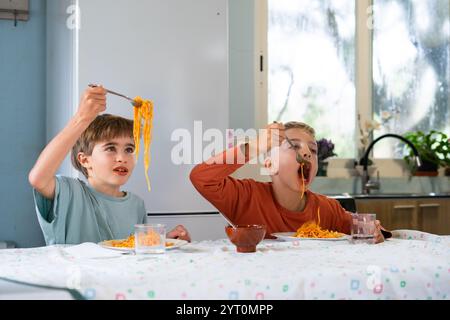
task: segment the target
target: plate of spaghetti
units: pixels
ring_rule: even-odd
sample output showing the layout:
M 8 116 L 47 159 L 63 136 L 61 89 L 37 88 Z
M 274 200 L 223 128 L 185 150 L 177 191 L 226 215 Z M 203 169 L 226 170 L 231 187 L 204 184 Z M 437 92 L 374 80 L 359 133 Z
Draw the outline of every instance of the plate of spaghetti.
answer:
M 350 236 L 336 231 L 332 231 L 324 229 L 320 226 L 320 208 L 318 208 L 317 215 L 318 221 L 309 221 L 305 223 L 295 232 L 288 232 L 272 233 L 272 235 L 280 239 L 289 241 L 302 240 L 314 240 L 337 241 L 346 240 L 350 239 Z
M 288 241 L 309 240 L 333 241 L 338 241 L 349 240 L 351 236 L 344 234 L 340 235 L 342 236 L 336 237 L 323 238 L 317 237 L 296 237 L 297 233 L 295 232 L 280 232 L 278 233 L 272 233 L 271 235 L 281 240 Z
M 105 248 L 115 250 L 127 252 L 130 251 L 134 251 L 134 235 L 130 235 L 127 239 L 110 240 L 104 241 L 99 243 L 99 245 Z M 185 240 L 166 238 L 165 246 L 167 251 L 173 249 L 178 248 L 189 243 Z

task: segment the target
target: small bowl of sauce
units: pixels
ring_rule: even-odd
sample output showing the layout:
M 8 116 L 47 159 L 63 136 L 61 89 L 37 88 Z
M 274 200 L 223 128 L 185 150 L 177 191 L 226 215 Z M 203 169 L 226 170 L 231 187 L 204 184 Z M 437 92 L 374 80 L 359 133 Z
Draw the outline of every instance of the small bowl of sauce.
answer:
M 232 243 L 236 246 L 237 252 L 244 253 L 249 253 L 256 252 L 256 247 L 264 238 L 266 231 L 266 226 L 262 225 L 237 225 L 236 228 L 229 226 L 225 227 L 225 231 L 228 237 Z

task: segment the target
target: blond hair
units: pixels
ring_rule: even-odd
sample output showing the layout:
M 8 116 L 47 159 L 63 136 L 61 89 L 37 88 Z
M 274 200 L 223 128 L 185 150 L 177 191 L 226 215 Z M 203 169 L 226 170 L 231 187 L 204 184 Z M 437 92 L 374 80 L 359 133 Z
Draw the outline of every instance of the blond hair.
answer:
M 97 142 L 109 140 L 120 137 L 129 137 L 133 138 L 133 121 L 125 118 L 108 114 L 104 114 L 96 117 L 96 118 L 81 135 L 73 147 L 71 155 L 71 161 L 74 167 L 79 171 L 88 179 L 88 173 L 86 168 L 84 168 L 78 160 L 78 154 L 81 152 L 88 156 L 92 155 L 93 150 Z
M 309 125 L 302 122 L 291 121 L 284 124 L 285 130 L 294 129 L 300 129 L 305 131 L 308 133 L 315 139 L 315 129 L 310 126 Z

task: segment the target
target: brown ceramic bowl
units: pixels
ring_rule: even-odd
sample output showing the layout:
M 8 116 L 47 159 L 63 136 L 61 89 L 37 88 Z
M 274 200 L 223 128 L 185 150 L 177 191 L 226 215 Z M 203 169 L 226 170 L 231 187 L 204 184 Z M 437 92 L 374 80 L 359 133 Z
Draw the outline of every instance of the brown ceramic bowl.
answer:
M 262 225 L 238 225 L 236 229 L 231 226 L 225 227 L 226 234 L 230 240 L 237 248 L 237 252 L 243 253 L 247 253 L 256 252 L 256 248 L 257 244 L 261 242 L 264 238 L 266 231 L 266 226 Z

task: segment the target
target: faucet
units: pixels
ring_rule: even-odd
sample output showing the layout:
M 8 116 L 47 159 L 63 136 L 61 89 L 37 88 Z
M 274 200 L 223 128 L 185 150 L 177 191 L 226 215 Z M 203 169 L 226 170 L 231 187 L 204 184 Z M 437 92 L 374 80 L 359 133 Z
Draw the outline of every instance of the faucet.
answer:
M 417 149 L 412 142 L 403 137 L 399 135 L 393 134 L 386 134 L 381 136 L 372 142 L 367 149 L 364 155 L 360 160 L 359 164 L 363 166 L 362 183 L 362 194 L 369 194 L 372 189 L 376 190 L 380 190 L 379 176 L 379 172 L 377 181 L 371 181 L 368 171 L 368 159 L 370 152 L 376 143 L 383 139 L 388 137 L 395 138 L 399 139 L 409 145 L 413 151 L 415 158 L 416 163 L 419 168 L 422 164 Z

